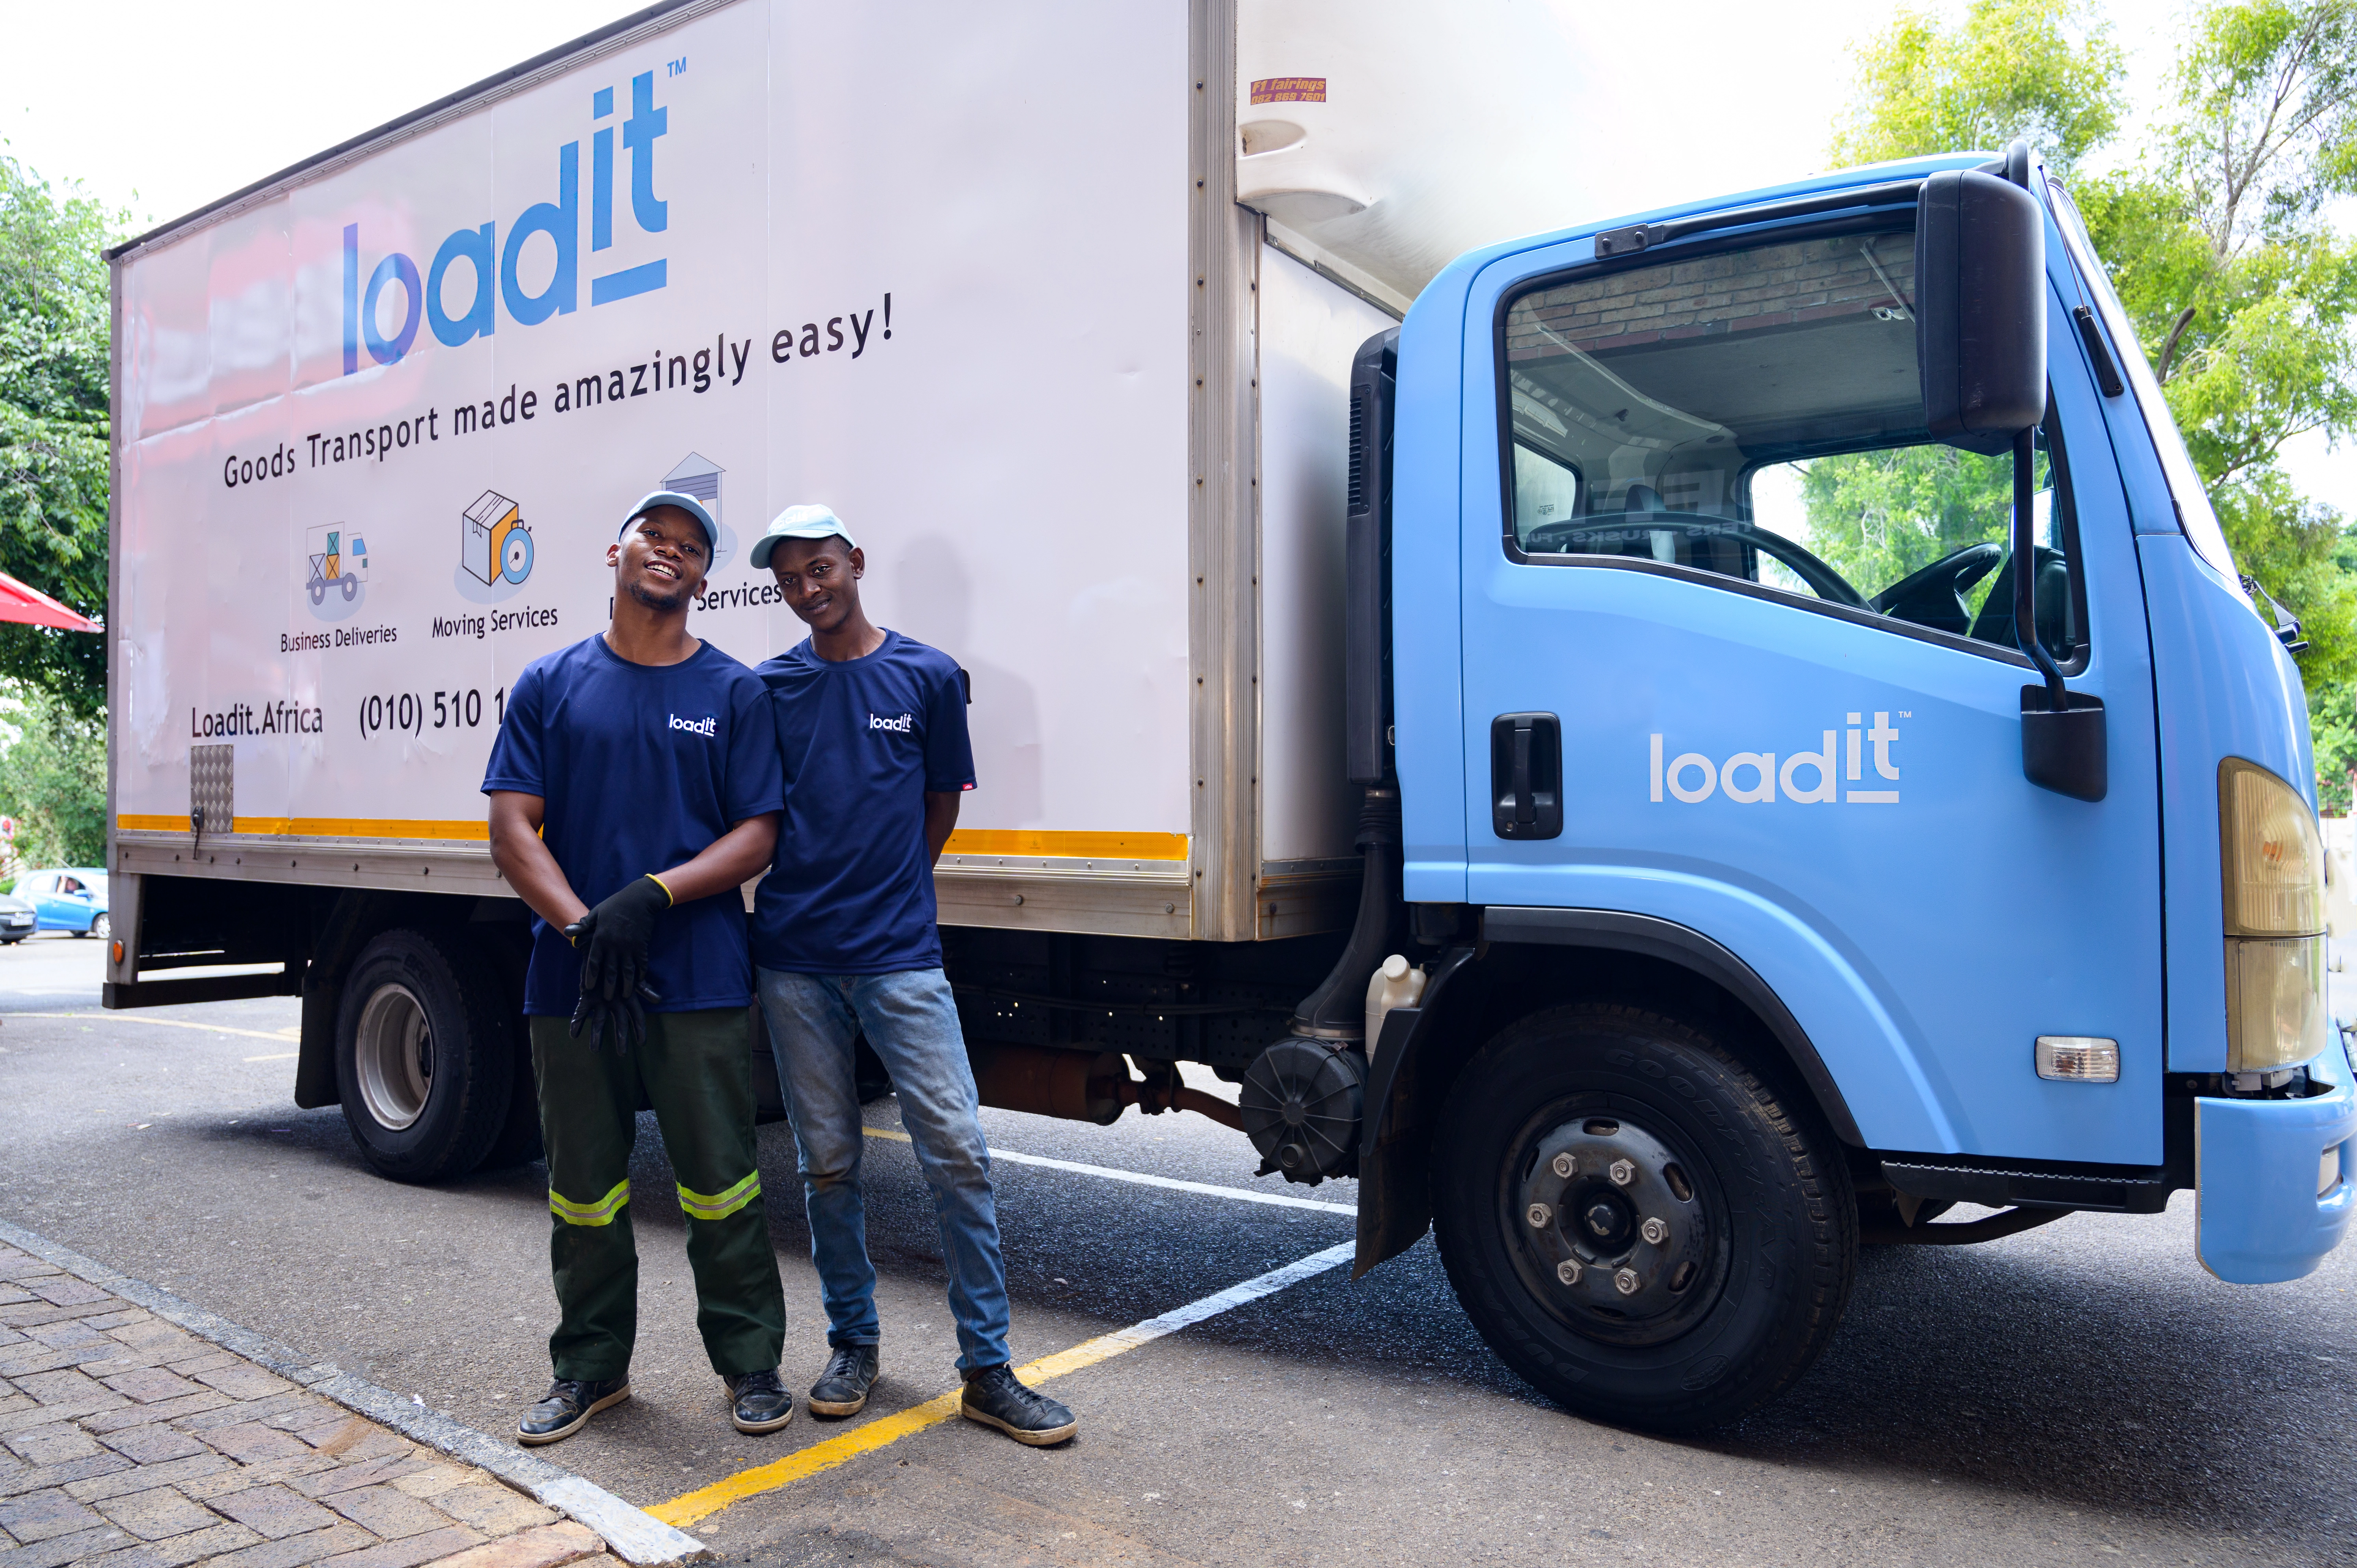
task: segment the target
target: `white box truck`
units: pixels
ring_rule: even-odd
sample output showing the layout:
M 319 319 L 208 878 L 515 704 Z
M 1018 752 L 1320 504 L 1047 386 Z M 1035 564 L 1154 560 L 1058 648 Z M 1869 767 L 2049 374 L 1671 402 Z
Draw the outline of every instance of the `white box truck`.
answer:
M 1668 1429 L 1726 1422 L 1790 1387 L 1834 1333 L 1864 1243 L 1973 1243 L 2088 1209 L 2153 1214 L 2196 1188 L 2195 1254 L 2220 1279 L 2256 1285 L 2312 1272 L 2357 1215 L 2357 1079 L 2323 1013 L 2325 894 L 2294 625 L 2259 617 L 2071 199 L 2024 145 L 1839 172 L 1598 223 L 1568 162 L 1600 145 L 1561 109 L 1600 68 L 1519 0 L 956 5 L 697 0 L 648 11 L 142 237 L 115 252 L 109 1005 L 278 993 L 302 997 L 297 1103 L 338 1104 L 371 1165 L 413 1181 L 529 1156 L 536 1101 L 518 1024 L 527 915 L 489 862 L 479 779 L 517 672 L 608 620 L 607 548 L 630 500 L 667 482 L 712 503 L 722 534 L 691 629 L 751 661 L 803 635 L 743 546 L 786 503 L 833 504 L 869 551 L 869 609 L 963 662 L 980 781 L 938 871 L 945 958 L 985 1103 L 1091 1121 L 1190 1109 L 1231 1124 L 1262 1176 L 1357 1177 L 1360 1273 L 1432 1230 L 1468 1315 L 1514 1370 L 1573 1409 Z M 1842 499 L 1840 476 L 1930 471 L 1965 486 L 1920 517 Z M 1235 1105 L 1182 1085 L 1181 1062 L 1241 1084 Z

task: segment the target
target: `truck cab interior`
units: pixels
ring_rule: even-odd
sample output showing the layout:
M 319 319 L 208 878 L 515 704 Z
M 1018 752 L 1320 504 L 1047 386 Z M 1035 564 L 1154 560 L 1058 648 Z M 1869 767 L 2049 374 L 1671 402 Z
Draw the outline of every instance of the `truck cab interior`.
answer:
M 1925 426 L 1917 360 L 1911 231 L 1886 229 L 1731 245 L 1708 255 L 1578 274 L 1519 296 L 1503 321 L 1512 442 L 1511 552 L 1534 564 L 1612 564 L 1700 574 L 1986 644 L 2016 648 L 2009 542 L 2012 456 L 1934 443 Z M 2040 431 L 2034 466 L 2037 596 L 2040 637 L 2067 667 L 2081 658 L 2081 597 L 2074 581 L 2066 475 L 2050 430 Z

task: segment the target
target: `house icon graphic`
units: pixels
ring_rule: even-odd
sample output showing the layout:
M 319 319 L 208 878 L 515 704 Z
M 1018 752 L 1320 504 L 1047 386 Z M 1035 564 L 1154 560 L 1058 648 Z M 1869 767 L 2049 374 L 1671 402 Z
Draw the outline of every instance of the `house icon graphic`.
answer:
M 663 478 L 662 488 L 689 496 L 703 503 L 716 523 L 722 523 L 721 482 L 725 469 L 697 453 L 692 452 Z

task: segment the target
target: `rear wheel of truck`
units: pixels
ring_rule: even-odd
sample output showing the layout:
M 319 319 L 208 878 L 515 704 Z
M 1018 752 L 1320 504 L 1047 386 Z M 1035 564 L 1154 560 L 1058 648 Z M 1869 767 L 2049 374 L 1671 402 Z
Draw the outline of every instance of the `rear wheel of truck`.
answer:
M 1674 1433 L 1724 1424 L 1767 1402 L 1796 1380 L 1828 1343 L 1850 1292 L 1857 1249 L 1856 1201 L 1838 1150 L 1812 1117 L 1790 1107 L 1703 1032 L 1631 1006 L 1583 1005 L 1549 1010 L 1509 1026 L 1481 1049 L 1458 1079 L 1443 1113 L 1432 1178 L 1437 1242 L 1456 1292 L 1483 1338 L 1518 1374 L 1574 1412 L 1603 1421 Z
M 366 1161 L 381 1176 L 425 1184 L 466 1174 L 481 1163 L 508 1118 L 515 1081 L 514 1042 L 502 1016 L 498 983 L 482 960 L 448 937 L 428 931 L 396 929 L 379 935 L 362 951 L 346 981 L 336 1029 L 338 1076 L 344 1117 Z

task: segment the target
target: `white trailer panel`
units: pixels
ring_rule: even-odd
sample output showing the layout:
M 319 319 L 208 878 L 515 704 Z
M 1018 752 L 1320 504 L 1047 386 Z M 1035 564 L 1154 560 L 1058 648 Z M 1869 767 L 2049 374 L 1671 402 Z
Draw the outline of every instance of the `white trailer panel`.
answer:
M 376 134 L 127 248 L 118 258 L 119 404 L 114 820 L 118 868 L 496 889 L 477 789 L 506 689 L 531 660 L 605 623 L 613 533 L 639 493 L 683 478 L 711 489 L 724 530 L 708 589 L 691 625 L 748 662 L 802 635 L 743 545 L 786 504 L 819 499 L 857 530 L 874 572 L 870 602 L 882 621 L 939 644 L 973 673 L 980 784 L 942 877 L 947 918 L 1186 936 L 1276 934 L 1205 912 L 1250 908 L 1264 862 L 1344 859 L 1349 825 L 1288 799 L 1265 819 L 1268 845 L 1205 841 L 1258 821 L 1250 744 L 1206 746 L 1208 704 L 1230 712 L 1264 689 L 1249 632 L 1259 624 L 1249 486 L 1201 482 L 1206 430 L 1242 411 L 1250 432 L 1253 367 L 1205 376 L 1206 324 L 1222 313 L 1246 328 L 1257 220 L 1225 204 L 1226 96 L 1195 89 L 1226 13 L 1103 6 L 832 8 L 808 0 L 684 6 Z M 1272 466 L 1278 591 L 1302 597 L 1268 607 L 1300 722 L 1275 772 L 1291 781 L 1326 769 L 1329 705 L 1293 669 L 1331 682 L 1318 553 L 1340 527 L 1342 333 L 1292 344 L 1305 289 L 1333 295 L 1308 315 L 1369 312 L 1306 271 L 1270 308 L 1291 352 L 1334 356 L 1304 380 L 1290 367 L 1273 384 L 1281 437 L 1327 447 L 1315 456 L 1234 455 Z M 191 822 L 190 747 L 232 748 L 234 822 Z M 366 576 L 331 572 L 324 534 L 367 543 Z M 1222 660 L 1206 640 L 1247 636 L 1243 658 Z M 847 71 L 812 62 L 889 59 L 891 69 Z

